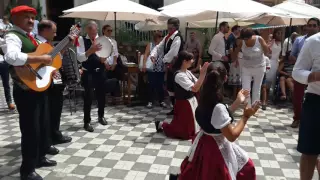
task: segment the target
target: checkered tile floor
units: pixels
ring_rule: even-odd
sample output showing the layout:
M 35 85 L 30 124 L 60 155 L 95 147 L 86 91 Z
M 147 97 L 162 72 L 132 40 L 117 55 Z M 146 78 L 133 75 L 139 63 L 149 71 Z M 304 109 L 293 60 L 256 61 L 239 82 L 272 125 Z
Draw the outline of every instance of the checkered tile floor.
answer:
M 148 109 L 141 107 L 135 107 L 129 108 L 124 106 L 106 107 L 106 117 L 110 125 L 102 126 L 96 123 L 97 109 L 93 109 L 92 119 L 95 124 L 95 133 L 87 133 L 82 128 L 83 115 L 81 111 L 70 114 L 68 106 L 65 106 L 62 116 L 61 128 L 66 134 L 71 135 L 73 139 L 72 143 L 57 146 L 62 153 L 49 158 L 57 160 L 58 164 L 55 168 L 42 168 L 37 171 L 47 180 L 76 180 L 80 179 L 93 180 L 165 180 L 170 173 L 177 173 L 181 162 L 187 153 L 191 142 L 169 139 L 160 134 L 156 134 L 153 122 L 157 120 L 171 120 L 165 114 L 168 110 L 160 108 Z M 246 128 L 237 142 L 247 151 L 254 162 L 259 180 L 290 180 L 299 179 L 298 163 L 300 154 L 296 151 L 297 139 L 297 130 L 290 128 L 292 113 L 287 107 L 271 107 L 266 111 L 259 111 L 259 117 L 250 119 Z M 19 166 L 21 161 L 20 150 L 20 136 L 18 120 L 18 114 L 6 111 L 2 88 L 1 91 L 0 105 L 4 108 L 0 110 L 0 180 L 19 179 Z M 316 174 L 314 179 L 319 178 Z

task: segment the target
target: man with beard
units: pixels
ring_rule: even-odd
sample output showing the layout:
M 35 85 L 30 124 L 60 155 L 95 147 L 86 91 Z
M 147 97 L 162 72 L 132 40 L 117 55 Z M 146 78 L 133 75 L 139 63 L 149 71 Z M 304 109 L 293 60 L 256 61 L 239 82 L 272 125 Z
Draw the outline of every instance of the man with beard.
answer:
M 301 36 L 297 38 L 296 39 L 293 45 L 291 53 L 289 59 L 291 64 L 295 64 L 295 63 L 302 48 L 306 39 L 315 34 L 319 32 L 320 23 L 319 19 L 315 18 L 310 18 L 312 19 L 309 19 L 306 26 L 305 27 L 306 32 L 307 30 L 307 35 Z M 293 103 L 294 115 L 293 120 L 294 120 L 291 126 L 292 128 L 296 128 L 299 127 L 301 114 L 302 105 L 304 94 L 304 93 L 306 86 L 296 81 L 294 81 L 294 85 L 293 96 Z

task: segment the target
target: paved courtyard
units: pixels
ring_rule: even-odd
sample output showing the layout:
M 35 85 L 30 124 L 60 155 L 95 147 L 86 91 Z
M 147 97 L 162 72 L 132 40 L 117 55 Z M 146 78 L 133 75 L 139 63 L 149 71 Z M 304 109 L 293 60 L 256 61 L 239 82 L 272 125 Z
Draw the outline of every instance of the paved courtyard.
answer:
M 190 146 L 190 141 L 181 141 L 167 138 L 161 134 L 155 134 L 154 120 L 171 120 L 165 115 L 168 110 L 160 108 L 148 109 L 141 107 L 129 107 L 123 106 L 107 107 L 105 116 L 110 124 L 105 126 L 96 123 L 97 115 L 97 108 L 93 109 L 92 119 L 95 124 L 95 133 L 88 133 L 82 129 L 83 114 L 79 106 L 77 112 L 71 115 L 66 100 L 62 116 L 61 130 L 74 138 L 71 143 L 59 145 L 60 154 L 49 158 L 58 161 L 58 166 L 51 168 L 42 168 L 37 171 L 47 180 L 76 180 L 80 179 L 91 180 L 167 180 L 169 173 L 178 173 L 180 164 L 188 151 Z M 255 163 L 258 180 L 299 180 L 298 164 L 300 154 L 296 151 L 297 139 L 297 130 L 290 127 L 292 112 L 288 107 L 272 107 L 265 111 L 259 111 L 259 118 L 251 118 L 248 122 L 247 126 L 237 142 L 242 148 L 246 150 Z M 6 111 L 2 87 L 0 93 L 0 180 L 19 180 L 19 168 L 21 160 L 20 149 L 20 136 L 18 120 L 18 114 Z M 317 174 L 314 179 L 318 178 Z

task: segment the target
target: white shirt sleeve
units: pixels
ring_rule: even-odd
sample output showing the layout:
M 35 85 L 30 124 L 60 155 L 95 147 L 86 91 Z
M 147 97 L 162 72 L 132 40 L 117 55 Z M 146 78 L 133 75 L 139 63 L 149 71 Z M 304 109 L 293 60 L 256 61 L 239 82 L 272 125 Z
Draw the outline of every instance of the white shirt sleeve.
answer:
M 162 53 L 159 53 L 164 51 L 165 41 L 166 36 L 158 45 L 154 47 L 150 54 L 150 57 L 158 58 L 158 56 Z
M 178 55 L 181 44 L 181 38 L 178 36 L 176 36 L 173 41 L 170 48 L 169 52 L 166 54 L 165 55 L 163 59 L 164 63 L 171 63 L 175 56 L 179 56 Z
M 191 80 L 187 75 L 186 73 L 182 72 L 178 73 L 177 73 L 175 77 L 175 82 L 177 83 L 183 88 L 188 91 L 191 91 L 193 86 L 194 86 L 194 84 Z
M 215 35 L 211 41 L 211 43 L 209 47 L 208 51 L 212 56 L 212 60 L 221 60 L 223 55 L 216 51 L 217 48 L 221 40 L 220 36 L 218 35 L 219 34 Z
M 309 40 L 306 40 L 301 50 L 296 63 L 295 63 L 292 74 L 293 78 L 298 82 L 302 84 L 308 84 L 308 76 L 310 75 L 312 66 L 313 64 L 314 58 L 312 54 L 313 51 L 317 51 L 317 50 L 312 48 L 317 47 L 318 47 L 318 45 L 314 39 Z
M 22 42 L 19 38 L 19 37 L 14 34 L 10 33 L 5 35 L 5 45 L 2 46 L 2 49 L 5 55 L 4 56 L 6 62 L 11 65 L 16 66 L 21 66 L 25 64 L 28 58 L 28 56 L 26 53 L 22 53 L 21 50 L 22 46 Z
M 228 112 L 227 108 L 224 104 L 218 103 L 213 110 L 213 112 L 211 118 L 211 123 L 215 129 L 221 129 L 227 126 L 231 122 L 231 118 Z
M 286 39 L 285 40 L 283 44 L 282 56 L 285 57 L 286 55 L 287 49 L 289 49 L 288 44 L 288 38 Z
M 85 48 L 84 41 L 82 36 L 81 35 L 78 39 L 79 46 L 77 46 L 77 58 L 79 62 L 83 62 L 87 60 L 88 58 L 85 53 L 86 53 Z
M 119 55 L 118 51 L 117 42 L 116 40 L 112 39 L 113 52 L 113 56 L 114 56 L 118 57 Z

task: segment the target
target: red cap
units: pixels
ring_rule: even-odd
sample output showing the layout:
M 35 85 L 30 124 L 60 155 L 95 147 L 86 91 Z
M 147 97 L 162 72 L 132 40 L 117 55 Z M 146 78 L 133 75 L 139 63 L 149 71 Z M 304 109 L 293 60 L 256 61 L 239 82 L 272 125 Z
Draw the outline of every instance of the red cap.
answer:
M 25 5 L 20 5 L 22 6 L 18 6 L 12 9 L 11 10 L 11 16 L 21 12 L 29 12 L 35 14 L 33 15 L 37 15 L 37 13 L 36 9 L 33 8 Z

